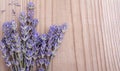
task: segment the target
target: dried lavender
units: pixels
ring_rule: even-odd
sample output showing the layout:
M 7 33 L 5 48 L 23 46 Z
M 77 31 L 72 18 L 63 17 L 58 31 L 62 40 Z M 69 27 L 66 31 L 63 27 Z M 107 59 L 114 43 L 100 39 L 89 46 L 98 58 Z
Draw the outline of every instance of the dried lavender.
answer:
M 6 62 L 7 66 L 12 66 L 12 68 L 16 71 L 20 68 L 18 68 L 19 66 L 18 67 L 19 63 L 19 60 L 20 56 L 19 58 L 18 54 L 21 53 L 21 49 L 20 44 L 21 46 L 20 38 L 17 31 L 16 32 L 17 26 L 14 20 L 10 22 L 5 22 L 3 25 L 3 29 L 2 27 L 4 37 L 2 38 L 1 43 L 1 47 L 3 48 L 1 48 L 3 55 L 3 56 L 5 60 L 5 64 Z
M 38 58 L 36 60 L 37 67 L 37 71 L 46 71 L 47 70 L 51 60 L 55 54 L 56 50 L 58 49 L 61 42 L 63 38 L 63 36 L 67 28 L 67 26 L 68 25 L 64 24 L 60 26 L 52 25 L 49 30 L 47 34 L 44 34 L 40 35 L 39 41 L 37 45 L 37 47 L 39 50 L 38 51 L 38 55 L 37 53 Z
M 35 29 L 38 23 L 38 19 L 35 19 L 34 16 L 34 4 L 31 2 L 29 2 L 27 8 L 27 13 L 23 12 L 20 13 L 19 20 L 20 25 L 19 32 L 17 32 L 17 23 L 13 20 L 10 22 L 5 22 L 2 27 L 3 35 L 3 37 L 0 43 L 1 50 L 3 55 L 3 57 L 7 66 L 11 68 L 11 71 L 31 71 L 33 70 L 33 66 L 36 66 L 36 71 L 47 71 L 51 60 L 55 55 L 56 50 L 58 49 L 61 42 L 63 38 L 65 32 L 67 28 L 67 26 L 68 25 L 64 24 L 60 26 L 52 25 L 47 33 L 39 35 Z

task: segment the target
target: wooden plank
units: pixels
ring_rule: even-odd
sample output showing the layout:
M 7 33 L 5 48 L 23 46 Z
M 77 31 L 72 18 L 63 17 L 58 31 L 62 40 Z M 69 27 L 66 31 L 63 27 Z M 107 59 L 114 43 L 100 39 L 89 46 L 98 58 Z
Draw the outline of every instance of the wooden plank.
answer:
M 85 68 L 86 66 L 85 71 L 93 71 L 92 57 L 91 46 L 90 41 L 91 43 L 90 39 L 89 26 L 89 22 L 90 24 L 89 20 L 90 22 L 89 18 L 88 18 L 90 13 L 88 13 L 90 9 L 89 10 L 89 6 L 87 6 L 88 2 L 88 0 L 80 0 L 80 6 L 81 12 L 81 16 L 83 31 L 83 43 L 84 47 L 85 59 Z
M 83 38 L 83 31 L 81 17 L 81 11 L 80 13 L 81 10 L 80 9 L 79 0 L 71 0 L 71 6 L 72 20 L 72 25 L 74 30 L 73 31 L 74 41 L 73 39 L 74 43 L 75 48 L 74 46 L 75 50 L 74 48 L 75 51 L 75 56 L 76 60 L 77 64 L 76 62 L 77 66 L 77 71 L 85 71 L 85 60 L 84 51 Z
M 68 23 L 68 30 L 65 35 L 64 39 L 62 43 L 63 45 L 60 46 L 62 47 L 58 50 L 57 54 L 53 60 L 53 70 L 51 71 L 77 71 L 76 67 L 76 63 L 74 51 L 73 33 L 73 29 L 71 21 L 72 19 L 70 7 L 70 1 L 68 0 L 53 0 L 53 22 L 54 24 L 58 23 L 56 24 L 61 24 L 65 22 Z M 68 42 L 69 40 L 69 44 Z
M 105 56 L 107 57 L 106 61 L 107 61 L 107 70 L 110 69 L 109 71 L 113 71 L 116 70 L 114 71 L 118 70 L 114 67 L 117 65 L 114 65 L 115 62 L 113 58 L 114 58 L 113 51 L 115 48 L 118 48 L 111 45 L 111 44 L 113 40 L 111 40 L 112 36 L 111 38 L 111 33 L 112 31 L 110 29 L 114 30 L 114 28 L 110 28 L 111 23 L 113 27 L 115 24 L 113 21 L 115 20 L 113 16 L 111 15 L 113 15 L 118 12 L 114 12 L 114 10 L 113 9 L 115 8 L 110 8 L 115 6 L 112 6 L 113 1 L 112 3 L 112 1 L 107 1 L 103 2 L 103 3 L 103 7 L 104 5 L 103 9 L 103 13 L 104 23 L 102 24 L 102 28 L 104 39 L 104 43 L 106 46 L 106 50 L 105 48 L 106 51 L 104 52 L 108 52 L 104 54 L 108 54 Z M 112 5 L 108 7 L 108 4 Z M 119 42 L 117 40 L 116 38 L 116 42 Z M 110 67 L 109 69 L 108 67 L 109 65 Z M 117 60 L 117 57 L 116 58 Z M 119 67 L 119 64 L 118 65 Z
M 102 11 L 102 6 L 101 8 L 102 1 L 99 0 L 95 2 L 96 12 L 97 15 L 96 16 L 97 23 L 96 21 L 97 24 L 96 27 L 98 33 L 98 37 L 99 41 L 98 39 L 99 44 L 98 42 L 99 46 L 100 54 L 101 59 L 101 63 L 102 69 L 100 70 L 105 71 L 106 71 L 106 65 L 105 54 L 104 49 L 103 38 L 101 26 L 102 22 L 102 14 L 103 16 Z M 98 54 L 97 56 L 99 56 Z M 96 6 L 97 6 L 97 7 L 96 8 Z
M 120 36 L 119 32 L 120 28 L 120 24 L 118 23 L 120 23 L 119 19 L 119 15 L 120 11 L 119 6 L 120 1 L 117 0 L 112 2 L 116 3 L 115 4 L 114 9 L 113 7 L 115 14 L 115 23 L 112 28 L 114 27 L 114 30 L 111 31 L 113 31 L 112 36 L 113 34 L 113 44 L 115 48 L 116 46 L 115 51 L 115 56 L 114 54 L 116 61 L 116 66 L 118 66 L 118 69 L 116 70 L 120 70 L 120 62 L 119 64 L 120 60 L 120 51 L 119 53 L 120 47 L 119 49 L 120 45 L 120 41 L 118 40 L 120 40 Z M 115 36 L 115 34 L 116 34 L 116 35 Z M 116 39 L 117 39 L 117 40 L 116 41 Z
M 109 62 L 110 64 L 109 59 L 109 58 L 107 54 L 107 47 L 109 47 L 105 44 L 107 44 L 106 36 L 105 32 L 106 34 L 105 30 L 103 30 L 105 25 L 103 24 L 106 24 L 107 21 L 105 17 L 106 15 L 106 10 L 105 12 L 106 9 L 103 9 L 103 20 L 102 27 L 103 37 L 104 47 L 105 53 L 105 57 L 107 70 L 108 71 L 112 70 L 111 69 Z M 104 8 L 105 8 L 104 4 L 105 5 L 103 1 L 102 2 L 102 6 L 104 6 Z M 106 42 L 105 43 L 105 41 L 106 41 Z
M 111 4 L 112 5 L 111 8 L 112 8 L 112 11 L 111 12 L 112 12 L 112 16 L 110 17 L 112 19 L 110 20 L 111 21 L 111 24 L 110 24 L 110 31 L 111 31 L 110 33 L 111 33 L 111 37 L 110 38 L 111 38 L 111 45 L 113 50 L 112 55 L 113 54 L 113 58 L 114 58 L 114 66 L 115 66 L 115 69 L 116 71 L 119 71 L 120 68 L 120 64 L 119 65 L 118 56 L 119 56 L 118 54 L 119 54 L 119 51 L 116 51 L 118 47 L 117 47 L 114 45 L 114 42 L 119 42 L 119 40 L 114 41 L 114 37 L 117 37 L 117 33 L 113 33 L 114 31 L 116 31 L 117 25 L 120 28 L 120 27 L 117 22 L 118 22 L 118 19 L 119 19 L 118 16 L 117 16 L 118 12 L 116 11 L 116 9 L 117 8 L 116 5 L 114 5 L 115 2 L 117 4 L 117 1 L 115 1 L 113 0 L 111 1 L 112 4 Z M 118 37 L 120 34 L 118 34 Z M 115 36 L 114 34 L 116 34 Z M 111 10 L 111 9 L 110 9 Z M 118 49 L 119 50 L 119 49 Z M 117 53 L 116 53 L 117 52 Z M 117 56 L 118 55 L 118 56 Z
M 95 8 L 96 6 L 94 6 L 94 2 L 96 2 L 97 0 L 96 1 L 91 1 L 89 2 L 88 7 L 87 9 L 89 10 L 87 12 L 88 12 L 88 21 L 89 23 L 88 24 L 89 24 L 90 43 L 91 45 L 90 46 L 91 46 L 91 52 L 92 52 L 92 63 L 93 63 L 93 71 L 101 71 L 101 70 L 99 70 L 100 64 L 99 63 L 101 62 L 99 60 L 100 60 L 99 51 L 98 51 L 99 46 L 97 41 L 98 41 L 98 37 L 96 37 L 97 36 L 96 34 L 97 34 L 96 31 L 97 30 L 95 25 L 98 24 L 96 23 L 96 12 L 95 12 Z M 102 69 L 100 68 L 100 69 Z M 98 60 L 99 59 L 99 60 Z
M 40 14 L 39 15 L 40 17 L 39 20 L 40 18 L 39 22 L 38 27 L 39 25 L 39 31 L 42 35 L 45 31 L 45 0 L 40 0 L 40 5 L 39 6 L 40 10 Z
M 54 24 L 60 25 L 64 23 L 68 23 L 68 29 L 63 40 L 61 47 L 58 51 L 56 56 L 55 57 L 51 62 L 50 66 L 49 71 L 120 71 L 120 44 L 120 32 L 119 34 L 120 28 L 120 20 L 119 22 L 120 14 L 120 10 L 119 6 L 120 2 L 119 0 L 15 0 L 22 6 L 18 7 L 14 6 L 15 5 L 10 6 L 8 5 L 11 1 L 15 1 L 13 0 L 3 0 L 5 1 L 0 0 L 0 11 L 5 9 L 7 11 L 1 14 L 0 15 L 0 30 L 2 30 L 2 26 L 3 22 L 8 21 L 15 19 L 18 23 L 18 17 L 20 12 L 22 11 L 26 11 L 26 9 L 27 3 L 31 1 L 31 2 L 35 3 L 35 18 L 39 18 L 39 23 L 36 29 L 41 34 L 46 33 L 51 25 Z M 11 70 L 7 67 L 6 67 L 0 51 L 0 71 L 9 71 Z M 12 15 L 12 9 L 14 9 L 16 13 L 16 17 Z M 2 39 L 2 32 L 0 32 L 0 36 Z M 36 71 L 35 68 L 34 71 Z
M 95 55 L 95 57 L 93 57 L 93 61 L 98 63 L 93 63 L 94 66 L 94 71 L 102 71 L 102 68 L 101 68 L 101 56 L 100 56 L 100 46 L 99 46 L 98 29 L 97 29 L 97 24 L 98 24 L 97 15 L 99 14 L 96 12 L 96 7 L 98 7 L 98 5 L 96 3 L 98 3 L 98 0 L 95 1 L 93 0 L 91 4 L 92 4 L 92 6 L 93 7 L 92 10 L 93 10 L 92 17 L 93 18 L 93 23 L 92 23 L 93 25 L 92 25 L 93 27 L 91 29 L 93 28 L 93 30 L 91 32 L 94 32 L 94 35 L 92 35 L 94 39 L 94 42 L 93 42 L 94 48 L 93 49 L 95 53 L 92 54 Z M 96 6 L 97 5 L 97 6 Z M 97 60 L 96 60 L 97 59 Z

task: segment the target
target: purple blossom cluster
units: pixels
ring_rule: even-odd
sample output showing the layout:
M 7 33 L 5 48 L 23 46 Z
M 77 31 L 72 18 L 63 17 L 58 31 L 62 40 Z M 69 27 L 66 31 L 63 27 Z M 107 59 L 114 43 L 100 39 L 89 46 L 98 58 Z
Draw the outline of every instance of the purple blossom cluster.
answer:
M 0 45 L 3 57 L 7 66 L 11 68 L 12 71 L 33 71 L 33 67 L 36 66 L 36 71 L 47 71 L 51 60 L 55 55 L 56 50 L 58 49 L 61 42 L 63 38 L 65 32 L 67 28 L 67 26 L 68 25 L 64 24 L 60 26 L 52 25 L 47 33 L 39 35 L 35 29 L 38 23 L 38 19 L 35 19 L 34 16 L 34 4 L 31 2 L 29 2 L 27 8 L 27 13 L 23 12 L 20 13 L 19 20 L 20 26 L 18 30 L 17 27 L 17 23 L 13 20 L 10 22 L 5 22 L 2 27 L 3 35 L 3 37 L 0 43 Z

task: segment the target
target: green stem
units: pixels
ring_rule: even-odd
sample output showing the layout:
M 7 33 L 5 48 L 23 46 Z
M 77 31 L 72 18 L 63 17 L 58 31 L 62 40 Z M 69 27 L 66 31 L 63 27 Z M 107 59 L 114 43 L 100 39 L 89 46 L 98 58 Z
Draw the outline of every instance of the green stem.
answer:
M 25 65 L 26 67 L 24 60 L 25 62 L 25 56 L 23 51 L 23 56 L 22 67 L 25 68 Z M 24 48 L 25 48 L 25 41 L 22 43 L 24 44 Z M 23 49 L 23 50 L 24 50 L 25 49 Z
M 13 58 L 14 56 L 14 61 L 18 60 L 16 58 L 16 53 L 14 51 Z M 14 65 L 15 69 L 15 71 L 17 71 L 17 65 Z

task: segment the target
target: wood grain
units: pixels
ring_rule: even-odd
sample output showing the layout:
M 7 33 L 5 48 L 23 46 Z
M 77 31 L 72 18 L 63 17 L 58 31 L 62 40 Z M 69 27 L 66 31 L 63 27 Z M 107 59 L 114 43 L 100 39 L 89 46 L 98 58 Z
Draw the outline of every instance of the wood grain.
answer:
M 35 3 L 35 18 L 39 18 L 39 23 L 37 27 L 37 31 L 41 34 L 46 33 L 52 24 L 56 24 L 61 25 L 59 24 L 67 23 L 68 25 L 68 29 L 66 33 L 60 49 L 58 50 L 57 54 L 53 60 L 51 62 L 49 69 L 49 71 L 120 71 L 120 7 L 119 9 L 120 0 L 17 0 L 21 7 L 9 6 L 8 3 L 15 0 L 0 0 L 0 30 L 2 30 L 2 25 L 5 21 L 9 21 L 13 19 L 17 20 L 18 21 L 17 17 L 18 17 L 20 12 L 22 11 L 26 11 L 26 6 L 29 1 L 31 1 Z M 9 68 L 6 67 L 3 59 L 0 52 L 0 71 L 9 71 Z M 13 8 L 16 12 L 16 16 L 13 16 L 11 12 Z M 0 32 L 0 38 L 2 38 L 2 32 Z M 1 13 L 1 10 L 6 10 L 5 12 Z

